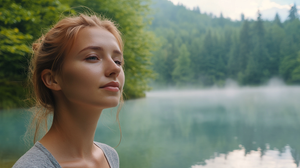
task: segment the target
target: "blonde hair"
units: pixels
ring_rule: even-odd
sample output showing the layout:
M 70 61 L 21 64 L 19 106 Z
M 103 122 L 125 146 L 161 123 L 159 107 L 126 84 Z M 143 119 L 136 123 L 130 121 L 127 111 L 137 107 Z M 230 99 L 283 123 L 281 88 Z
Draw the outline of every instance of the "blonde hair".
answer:
M 41 126 L 46 132 L 48 129 L 47 124 L 47 120 L 49 115 L 54 113 L 55 103 L 54 97 L 50 89 L 45 86 L 41 78 L 41 74 L 44 69 L 51 69 L 55 73 L 60 74 L 63 64 L 64 57 L 70 50 L 79 32 L 82 28 L 89 27 L 99 27 L 103 28 L 107 30 L 114 35 L 122 52 L 123 52 L 123 44 L 121 34 L 114 23 L 107 19 L 93 15 L 80 14 L 79 16 L 72 16 L 66 17 L 60 21 L 49 30 L 46 34 L 41 36 L 38 40 L 34 42 L 32 46 L 33 52 L 29 68 L 29 82 L 32 88 L 30 97 L 33 98 L 33 103 L 35 107 L 32 111 L 33 113 L 33 118 L 27 132 L 34 130 L 34 136 L 33 141 L 36 142 Z M 117 120 L 120 128 L 119 118 L 119 114 L 121 106 L 123 102 L 123 96 L 121 96 L 121 102 L 117 114 Z M 120 138 L 121 140 L 122 133 Z

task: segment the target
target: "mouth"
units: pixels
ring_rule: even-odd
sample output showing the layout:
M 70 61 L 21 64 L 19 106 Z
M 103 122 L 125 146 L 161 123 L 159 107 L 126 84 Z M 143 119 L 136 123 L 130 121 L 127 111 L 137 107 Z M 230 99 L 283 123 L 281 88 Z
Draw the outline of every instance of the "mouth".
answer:
M 118 82 L 113 81 L 111 82 L 110 82 L 99 88 L 101 88 L 109 91 L 116 92 L 120 91 L 119 84 Z

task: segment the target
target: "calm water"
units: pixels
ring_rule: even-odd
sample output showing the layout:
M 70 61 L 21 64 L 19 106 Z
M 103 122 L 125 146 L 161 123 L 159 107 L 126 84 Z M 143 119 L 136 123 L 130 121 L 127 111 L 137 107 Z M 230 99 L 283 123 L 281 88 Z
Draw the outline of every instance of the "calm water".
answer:
M 300 87 L 269 86 L 267 87 L 245 88 L 228 88 L 224 89 L 151 91 L 147 94 L 147 98 L 127 101 L 123 107 L 120 116 L 123 137 L 120 146 L 116 148 L 119 154 L 122 168 L 242 168 L 297 168 L 300 160 Z M 28 113 L 21 110 L 0 111 L 0 167 L 10 167 L 15 161 L 20 156 L 28 149 L 21 140 L 26 128 L 25 125 L 28 119 Z M 99 122 L 95 140 L 114 146 L 118 144 L 120 136 L 117 123 L 115 121 L 115 109 L 104 111 Z

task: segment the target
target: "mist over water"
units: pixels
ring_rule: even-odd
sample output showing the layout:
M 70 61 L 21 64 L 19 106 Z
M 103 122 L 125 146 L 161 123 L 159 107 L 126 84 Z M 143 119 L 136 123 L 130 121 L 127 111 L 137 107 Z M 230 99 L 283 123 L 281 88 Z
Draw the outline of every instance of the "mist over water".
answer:
M 221 88 L 215 87 L 200 89 L 178 89 L 172 88 L 151 91 L 146 94 L 146 98 L 126 101 L 120 113 L 120 119 L 122 131 L 122 142 L 116 149 L 120 158 L 120 167 L 125 168 L 229 168 L 251 167 L 260 168 L 270 167 L 295 168 L 299 166 L 300 156 L 300 86 L 287 86 L 280 80 L 274 78 L 263 86 L 255 87 L 240 87 L 235 81 L 227 80 L 225 86 Z M 4 165 L 12 165 L 28 148 L 21 139 L 25 131 L 24 122 L 26 118 L 26 112 L 16 109 L 0 113 L 0 167 L 12 167 Z M 120 133 L 115 119 L 117 109 L 106 109 L 101 115 L 96 132 L 95 141 L 102 142 L 114 147 L 119 143 Z
M 174 125 L 181 125 L 181 135 L 188 135 L 189 139 L 193 137 L 208 139 L 208 141 L 196 141 L 192 142 L 186 141 L 186 149 L 190 145 L 200 153 L 189 153 L 192 155 L 201 155 L 201 152 L 210 153 L 210 157 L 199 159 L 192 164 L 192 168 L 231 167 L 275 167 L 297 167 L 299 164 L 299 154 L 300 144 L 298 146 L 300 126 L 300 86 L 287 86 L 281 79 L 273 78 L 264 86 L 254 87 L 247 86 L 241 87 L 235 82 L 231 80 L 227 80 L 224 88 L 214 87 L 203 89 L 173 89 L 153 91 L 147 93 L 147 99 L 155 101 L 152 105 L 152 110 L 170 114 L 167 118 L 175 118 L 171 115 L 177 116 Z M 210 149 L 205 149 L 208 145 Z M 169 113 L 166 111 L 173 111 Z
M 282 107 L 290 107 L 299 108 L 298 102 L 300 101 L 300 86 L 288 86 L 284 84 L 282 80 L 275 78 L 270 80 L 267 84 L 263 86 L 253 87 L 247 86 L 241 87 L 235 82 L 231 80 L 227 80 L 225 87 L 214 87 L 203 89 L 188 89 L 190 88 L 182 89 L 173 89 L 153 91 L 147 93 L 147 98 L 154 99 L 165 99 L 182 102 L 190 102 L 190 106 L 200 106 L 219 105 L 230 109 L 230 111 L 236 111 L 240 113 L 245 113 L 250 111 L 248 110 L 255 110 L 252 108 L 257 108 L 258 111 L 263 111 L 266 113 L 270 112 L 274 113 L 278 112 L 284 108 Z M 258 112 L 256 111 L 252 111 L 253 113 Z

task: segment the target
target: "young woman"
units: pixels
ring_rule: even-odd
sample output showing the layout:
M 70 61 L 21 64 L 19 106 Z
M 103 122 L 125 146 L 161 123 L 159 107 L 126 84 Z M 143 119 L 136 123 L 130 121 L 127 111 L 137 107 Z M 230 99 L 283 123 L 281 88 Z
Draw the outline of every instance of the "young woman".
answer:
M 124 73 L 122 68 L 123 62 L 123 45 L 120 33 L 112 21 L 93 16 L 89 16 L 82 14 L 80 16 L 64 18 L 60 21 L 47 33 L 38 40 L 33 46 L 34 53 L 31 63 L 31 79 L 34 89 L 37 111 L 35 118 L 37 119 L 37 130 L 41 122 L 49 114 L 53 113 L 53 122 L 49 131 L 26 153 L 15 163 L 14 168 L 25 167 L 45 167 L 58 168 L 62 167 L 83 168 L 87 167 L 90 168 L 119 168 L 119 160 L 117 152 L 110 146 L 94 141 L 94 136 L 98 120 L 103 109 L 117 106 L 120 102 L 122 98 L 122 91 L 125 79 Z

